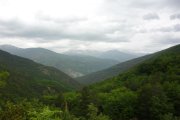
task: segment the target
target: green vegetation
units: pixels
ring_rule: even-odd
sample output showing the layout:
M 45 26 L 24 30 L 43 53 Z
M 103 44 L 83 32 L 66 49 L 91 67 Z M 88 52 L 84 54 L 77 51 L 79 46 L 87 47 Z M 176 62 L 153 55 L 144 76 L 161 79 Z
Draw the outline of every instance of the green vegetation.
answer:
M 121 120 L 137 119 L 144 120 L 155 120 L 166 119 L 168 116 L 174 119 L 180 117 L 180 85 L 180 46 L 176 46 L 170 49 L 160 52 L 157 56 L 147 60 L 139 65 L 122 74 L 118 76 L 100 83 L 90 86 L 90 90 L 92 90 L 92 92 L 97 94 L 96 97 L 99 102 L 97 105 L 101 105 L 105 114 L 110 116 L 114 120 L 120 119 Z
M 0 73 L 0 88 L 1 88 L 5 87 L 6 83 L 6 79 L 9 77 L 9 73 L 7 72 L 3 72 L 5 71 L 1 72 Z
M 28 98 L 40 96 L 44 94 L 55 94 L 64 91 L 69 91 L 74 90 L 80 88 L 80 87 L 79 83 L 78 83 L 70 77 L 62 72 L 54 68 L 41 65 L 34 62 L 30 60 L 15 56 L 3 51 L 0 51 L 0 71 L 2 71 L 0 74 L 0 92 L 4 99 L 17 99 L 20 97 L 28 97 Z M 9 76 L 8 79 L 7 78 L 6 80 L 7 76 Z M 3 72 L 3 71 L 7 71 L 8 72 Z
M 140 64 L 117 76 L 99 83 L 94 84 L 90 86 L 86 87 L 79 91 L 61 92 L 57 94 L 47 93 L 42 96 L 39 100 L 28 99 L 28 100 L 13 101 L 9 102 L 2 101 L 1 104 L 0 115 L 0 119 L 5 120 L 179 120 L 180 118 L 180 51 L 180 45 L 179 45 L 157 53 L 157 54 L 145 61 Z M 11 77 L 11 71 L 10 74 Z

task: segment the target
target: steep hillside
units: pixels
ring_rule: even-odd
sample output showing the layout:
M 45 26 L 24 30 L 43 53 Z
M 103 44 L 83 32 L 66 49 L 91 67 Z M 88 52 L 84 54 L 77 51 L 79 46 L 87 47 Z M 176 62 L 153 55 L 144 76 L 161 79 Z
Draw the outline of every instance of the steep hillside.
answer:
M 80 87 L 79 83 L 78 83 L 70 77 L 64 73 L 54 68 L 45 66 L 40 64 L 38 64 L 30 60 L 16 56 L 0 50 L 0 71 L 7 71 L 9 75 L 9 77 L 5 83 L 4 87 L 0 88 L 0 92 L 3 97 L 3 98 L 16 96 L 20 97 L 21 96 L 29 97 L 41 95 L 47 93 L 56 93 L 62 91 L 67 91 L 76 89 Z
M 23 49 L 17 48 L 13 46 L 7 45 L 2 45 L 0 48 L 1 49 L 16 55 L 30 59 L 34 61 L 45 65 L 54 67 L 66 73 L 72 77 L 77 77 L 81 76 L 94 72 L 107 68 L 114 65 L 118 63 L 118 62 L 114 60 L 104 59 L 89 56 L 81 55 L 75 56 L 71 55 L 67 55 L 56 53 L 52 51 L 46 49 L 40 48 L 33 48 Z

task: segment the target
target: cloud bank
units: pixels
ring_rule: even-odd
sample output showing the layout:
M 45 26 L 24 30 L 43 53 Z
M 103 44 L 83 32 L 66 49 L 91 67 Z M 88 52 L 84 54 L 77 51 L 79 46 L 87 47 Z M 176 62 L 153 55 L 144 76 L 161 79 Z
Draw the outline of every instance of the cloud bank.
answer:
M 180 10 L 180 0 L 141 0 L 137 1 L 133 0 L 128 0 L 124 1 L 120 0 L 75 0 L 77 1 L 71 0 L 62 1 L 56 0 L 45 0 L 47 1 L 39 0 L 33 0 L 29 1 L 19 0 L 14 1 L 12 0 L 0 0 L 0 44 L 11 44 L 20 47 L 41 47 L 48 48 L 57 52 L 72 50 L 94 50 L 103 51 L 115 49 L 127 52 L 141 52 L 145 53 L 154 52 L 180 43 L 180 12 L 176 12 Z

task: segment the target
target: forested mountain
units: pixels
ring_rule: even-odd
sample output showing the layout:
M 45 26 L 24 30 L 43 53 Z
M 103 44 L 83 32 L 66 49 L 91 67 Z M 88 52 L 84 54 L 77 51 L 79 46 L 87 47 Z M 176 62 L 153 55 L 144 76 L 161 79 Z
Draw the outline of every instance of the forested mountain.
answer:
M 99 83 L 94 84 L 85 88 L 79 93 L 64 93 L 65 99 L 69 106 L 70 113 L 79 117 L 83 117 L 88 120 L 92 116 L 98 120 L 180 120 L 180 58 L 180 44 L 171 48 L 162 51 L 155 54 L 155 56 L 149 58 L 125 72 L 120 74 L 117 76 Z
M 152 57 L 147 60 L 125 72 L 115 77 L 93 85 L 89 87 L 91 91 L 91 93 L 96 94 L 96 100 L 91 99 L 96 102 L 97 106 L 101 106 L 99 110 L 114 120 L 128 120 L 132 119 L 145 120 L 179 120 L 180 118 L 180 59 L 180 44 L 171 48 L 164 50 L 160 52 L 154 57 Z
M 2 82 L 1 80 L 0 84 L 1 83 L 5 86 L 0 88 L 0 94 L 3 98 L 13 98 L 15 99 L 19 97 L 34 97 L 40 95 L 51 93 L 53 94 L 58 92 L 74 90 L 80 87 L 80 84 L 64 73 L 52 67 L 48 67 L 34 62 L 30 60 L 13 55 L 10 54 L 1 50 L 0 51 L 0 71 L 5 71 L 5 74 L 9 76 L 7 80 Z
M 72 77 L 76 77 L 81 76 L 94 72 L 107 68 L 114 65 L 118 63 L 118 61 L 107 59 L 98 58 L 89 56 L 81 55 L 66 55 L 57 53 L 46 49 L 40 48 L 33 48 L 23 49 L 8 45 L 2 45 L 0 48 L 1 49 L 16 55 L 30 59 L 41 64 L 54 67 L 66 73 Z

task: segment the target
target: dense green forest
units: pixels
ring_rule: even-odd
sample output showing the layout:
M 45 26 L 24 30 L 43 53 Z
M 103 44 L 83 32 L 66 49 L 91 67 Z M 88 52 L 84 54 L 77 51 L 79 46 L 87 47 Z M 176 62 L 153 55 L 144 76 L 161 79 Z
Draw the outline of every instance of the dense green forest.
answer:
M 37 98 L 29 99 L 23 98 L 25 99 L 18 100 L 14 99 L 10 100 L 3 100 L 3 96 L 1 94 L 0 111 L 0 120 L 180 120 L 180 45 L 178 45 L 173 47 L 166 50 L 162 51 L 137 65 L 122 73 L 117 76 L 89 86 L 84 87 L 80 90 L 75 91 L 59 92 L 55 94 L 43 94 Z M 0 89 L 7 87 L 6 81 L 11 77 L 11 73 L 7 70 L 5 71 L 1 71 L 0 76 Z

